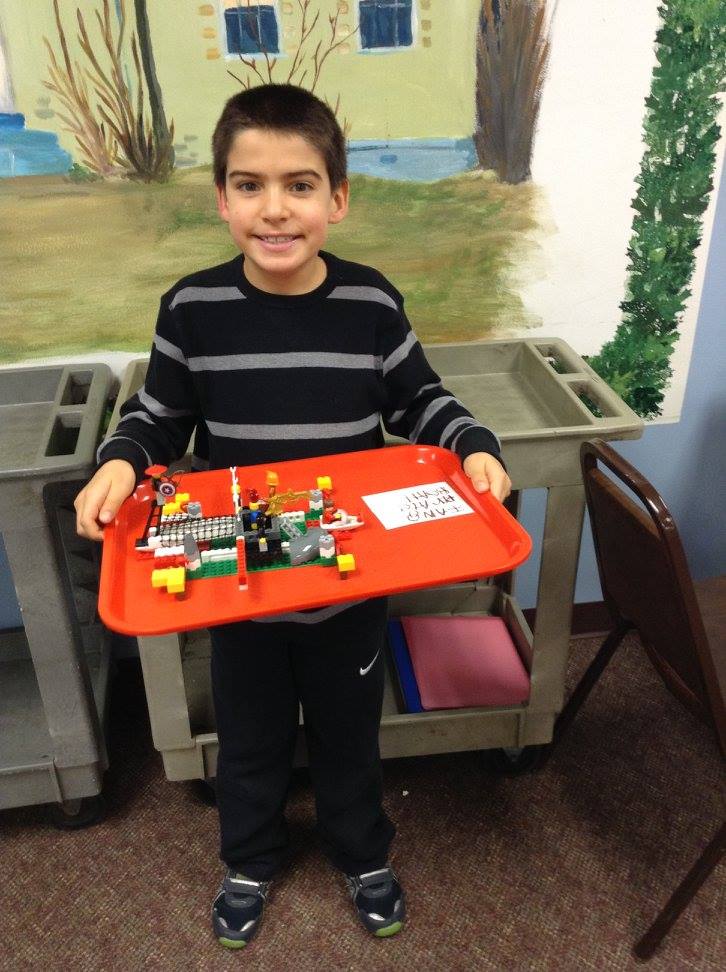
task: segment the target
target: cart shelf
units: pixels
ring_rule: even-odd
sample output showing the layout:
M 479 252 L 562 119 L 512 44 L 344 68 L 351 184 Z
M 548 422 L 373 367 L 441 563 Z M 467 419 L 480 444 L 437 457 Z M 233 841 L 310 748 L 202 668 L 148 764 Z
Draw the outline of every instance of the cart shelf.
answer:
M 71 499 L 79 487 L 74 486 L 61 503 L 57 493 L 72 476 L 87 478 L 94 466 L 94 456 L 112 380 L 110 369 L 103 363 L 0 370 L 0 526 L 24 624 L 23 634 L 3 635 L 0 650 L 0 808 L 53 801 L 63 805 L 98 795 L 107 759 L 103 729 L 110 659 L 109 638 L 95 617 L 95 593 L 93 586 L 97 571 L 76 533 Z

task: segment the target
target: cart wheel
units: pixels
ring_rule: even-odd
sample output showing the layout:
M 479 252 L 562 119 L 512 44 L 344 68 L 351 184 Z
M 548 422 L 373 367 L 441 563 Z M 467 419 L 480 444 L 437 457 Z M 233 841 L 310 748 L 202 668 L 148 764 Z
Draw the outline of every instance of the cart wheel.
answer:
M 49 808 L 49 814 L 52 824 L 58 829 L 81 829 L 98 823 L 105 815 L 107 809 L 101 793 L 93 796 L 51 804 Z
M 494 749 L 485 751 L 486 764 L 489 771 L 498 775 L 509 776 L 516 776 L 521 775 L 539 770 L 544 764 L 551 748 L 550 744 L 524 746 L 523 748 L 506 748 Z
M 216 778 L 198 779 L 191 781 L 194 794 L 198 801 L 207 806 L 217 806 L 216 789 Z

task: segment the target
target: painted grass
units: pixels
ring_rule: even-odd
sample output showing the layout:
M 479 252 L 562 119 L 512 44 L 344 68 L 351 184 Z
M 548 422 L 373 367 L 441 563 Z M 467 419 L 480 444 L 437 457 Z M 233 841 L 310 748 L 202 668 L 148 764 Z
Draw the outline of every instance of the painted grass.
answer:
M 108 350 L 147 351 L 152 333 L 160 295 L 182 275 L 231 258 L 236 251 L 216 213 L 209 168 L 179 171 L 169 184 L 148 186 L 124 183 L 73 184 L 55 176 L 0 180 L 0 361 Z M 406 297 L 407 314 L 422 341 L 480 340 L 536 324 L 524 310 L 516 289 L 526 273 L 530 275 L 537 256 L 537 189 L 530 185 L 511 186 L 499 183 L 487 173 L 469 173 L 434 184 L 400 183 L 353 175 L 350 217 L 331 231 L 327 247 L 342 257 L 373 265 L 386 274 Z

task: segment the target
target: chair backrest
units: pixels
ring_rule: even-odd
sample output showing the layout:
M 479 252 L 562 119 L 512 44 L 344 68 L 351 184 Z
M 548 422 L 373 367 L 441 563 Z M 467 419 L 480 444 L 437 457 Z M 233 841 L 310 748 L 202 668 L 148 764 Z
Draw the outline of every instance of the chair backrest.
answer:
M 600 439 L 583 443 L 581 450 L 582 472 L 604 600 L 615 622 L 627 621 L 637 629 L 649 657 L 669 689 L 700 718 L 714 727 L 722 750 L 726 757 L 726 710 L 723 690 L 720 686 L 684 552 L 673 518 L 655 488 L 631 465 Z M 601 466 L 607 467 L 614 476 L 606 475 Z M 643 506 L 631 499 L 634 494 Z

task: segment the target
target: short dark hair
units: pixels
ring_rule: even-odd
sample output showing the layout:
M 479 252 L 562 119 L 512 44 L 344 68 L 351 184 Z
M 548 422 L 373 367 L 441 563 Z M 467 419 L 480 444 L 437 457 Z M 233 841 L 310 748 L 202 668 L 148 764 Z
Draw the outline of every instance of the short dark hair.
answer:
M 238 93 L 227 101 L 213 133 L 212 144 L 214 181 L 222 189 L 226 181 L 227 160 L 234 139 L 238 132 L 253 128 L 299 135 L 319 151 L 324 160 L 331 187 L 336 190 L 347 177 L 345 137 L 331 108 L 305 88 L 289 84 L 264 84 Z

